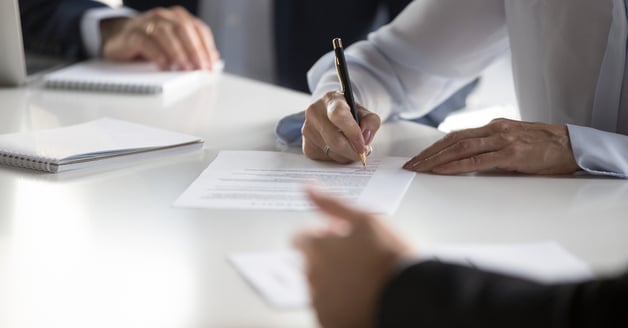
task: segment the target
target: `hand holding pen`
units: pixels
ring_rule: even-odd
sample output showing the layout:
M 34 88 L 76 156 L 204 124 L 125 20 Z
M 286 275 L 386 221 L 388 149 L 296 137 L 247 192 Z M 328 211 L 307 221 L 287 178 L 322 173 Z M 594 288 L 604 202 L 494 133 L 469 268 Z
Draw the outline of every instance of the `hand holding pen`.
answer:
M 336 56 L 337 71 L 341 86 L 341 91 L 329 92 L 309 106 L 306 111 L 305 120 L 302 130 L 303 138 L 303 153 L 310 158 L 317 160 L 335 161 L 341 163 L 351 163 L 359 160 L 365 165 L 366 157 L 370 152 L 370 144 L 381 123 L 380 117 L 354 102 L 348 72 L 340 39 L 334 39 L 333 43 Z

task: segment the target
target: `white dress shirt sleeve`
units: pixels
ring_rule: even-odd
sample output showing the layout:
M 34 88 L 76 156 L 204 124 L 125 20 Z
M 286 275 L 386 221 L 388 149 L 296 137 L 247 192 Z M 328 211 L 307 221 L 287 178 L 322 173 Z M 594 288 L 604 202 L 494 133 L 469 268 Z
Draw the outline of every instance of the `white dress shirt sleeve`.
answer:
M 503 0 L 482 0 L 470 1 L 448 0 L 425 0 L 413 2 L 390 24 L 371 34 L 367 41 L 359 42 L 347 49 L 346 56 L 356 100 L 368 109 L 377 113 L 385 120 L 397 118 L 415 118 L 423 116 L 446 99 L 458 89 L 481 74 L 486 67 L 509 49 L 508 39 Z M 334 70 L 333 54 L 327 54 L 316 63 L 308 74 L 308 82 L 315 98 L 319 97 L 326 91 L 339 89 Z
M 567 125 L 574 156 L 578 165 L 585 171 L 591 174 L 598 175 L 603 175 L 624 178 L 628 178 L 628 140 L 628 136 L 576 125 Z
M 123 7 L 117 8 L 103 7 L 101 8 L 94 8 L 86 11 L 81 20 L 81 35 L 86 53 L 91 57 L 99 57 L 101 50 L 100 25 L 101 21 L 106 19 L 122 17 L 130 17 L 136 15 L 136 11 L 129 8 Z

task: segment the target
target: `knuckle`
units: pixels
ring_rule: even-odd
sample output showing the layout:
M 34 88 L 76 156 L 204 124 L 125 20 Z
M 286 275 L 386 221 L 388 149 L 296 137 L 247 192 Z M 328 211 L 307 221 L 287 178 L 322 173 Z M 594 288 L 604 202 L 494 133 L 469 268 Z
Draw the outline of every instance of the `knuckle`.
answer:
M 515 142 L 517 140 L 516 136 L 515 136 L 511 134 L 502 132 L 498 134 L 500 140 L 505 143 L 507 144 L 511 144 Z
M 335 97 L 337 93 L 337 91 L 329 91 L 324 94 L 323 99 L 326 99 L 324 100 L 329 101 Z
M 158 8 L 153 9 L 147 13 L 149 16 L 163 18 L 167 17 L 168 13 L 168 11 L 167 9 L 162 7 L 158 7 Z
M 458 132 L 451 132 L 444 136 L 442 140 L 443 142 L 448 144 L 450 143 L 454 143 L 460 138 L 458 137 L 460 133 Z
M 197 28 L 204 33 L 211 36 L 212 34 L 211 28 L 202 21 L 198 19 L 195 19 L 194 22 L 195 27 Z
M 458 152 L 465 153 L 469 151 L 473 148 L 473 143 L 469 140 L 460 140 L 454 144 L 454 150 Z
M 320 102 L 321 101 L 317 101 L 306 108 L 305 113 L 305 122 L 309 121 L 311 122 L 317 116 L 321 109 Z
M 167 22 L 163 21 L 156 24 L 155 29 L 158 35 L 163 35 L 169 32 L 170 32 L 171 26 L 171 24 Z
M 192 29 L 193 27 L 191 24 L 191 22 L 184 20 L 179 20 L 181 21 L 177 21 L 174 25 L 174 27 L 177 32 L 178 33 L 182 33 L 187 32 L 187 31 Z
M 498 118 L 493 120 L 488 124 L 496 131 L 502 132 L 506 132 L 509 131 L 512 127 L 514 122 L 510 120 L 502 118 Z
M 481 158 L 478 156 L 473 156 L 469 158 L 469 162 L 471 166 L 475 167 L 479 167 L 483 163 L 482 158 Z

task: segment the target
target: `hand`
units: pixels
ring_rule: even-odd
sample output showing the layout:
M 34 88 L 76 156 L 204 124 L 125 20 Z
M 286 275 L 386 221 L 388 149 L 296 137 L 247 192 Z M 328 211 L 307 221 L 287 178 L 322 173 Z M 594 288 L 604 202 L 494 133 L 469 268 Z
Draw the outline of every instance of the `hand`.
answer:
M 130 61 L 136 59 L 144 59 L 155 63 L 163 70 L 191 70 L 196 69 L 213 70 L 220 57 L 216 49 L 211 31 L 202 21 L 190 14 L 183 7 L 173 7 L 169 9 L 163 8 L 157 8 L 131 18 L 120 18 L 101 21 L 102 52 L 105 59 L 117 61 Z
M 579 170 L 572 151 L 567 126 L 524 122 L 502 119 L 497 119 L 482 127 L 458 131 L 447 135 L 404 164 L 403 169 L 419 172 L 432 172 L 440 174 L 455 174 L 495 169 L 532 174 L 569 174 Z
M 357 104 L 357 109 L 360 120 L 360 126 L 358 126 L 351 113 L 342 93 L 338 92 L 329 92 L 309 106 L 306 111 L 304 124 L 302 129 L 303 141 L 302 145 L 304 154 L 308 157 L 315 160 L 335 161 L 341 163 L 349 163 L 360 160 L 359 154 L 364 152 L 368 155 L 370 147 L 368 147 L 381 124 L 380 117 Z
M 303 232 L 294 239 L 295 246 L 304 254 L 306 271 L 310 290 L 312 304 L 323 327 L 370 327 L 375 325 L 378 297 L 387 282 L 394 273 L 402 258 L 410 256 L 412 249 L 374 215 L 345 206 L 341 202 L 309 189 L 308 194 L 312 202 L 331 219 L 327 227 Z

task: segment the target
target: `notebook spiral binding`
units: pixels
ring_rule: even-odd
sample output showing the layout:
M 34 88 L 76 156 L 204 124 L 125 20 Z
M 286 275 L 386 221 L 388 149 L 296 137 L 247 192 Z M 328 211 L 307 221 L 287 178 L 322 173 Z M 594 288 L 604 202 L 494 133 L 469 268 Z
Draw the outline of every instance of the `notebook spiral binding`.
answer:
M 0 164 L 17 167 L 36 170 L 49 172 L 53 173 L 55 172 L 52 166 L 53 162 L 51 159 L 45 157 L 35 156 L 30 156 L 22 154 L 11 152 L 4 151 L 0 150 Z
M 154 94 L 159 93 L 163 90 L 158 86 L 142 84 L 100 82 L 98 81 L 75 81 L 51 79 L 46 81 L 46 86 L 50 88 L 61 89 L 69 89 L 85 91 L 96 91 L 120 93 L 141 94 Z

